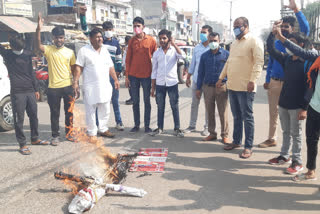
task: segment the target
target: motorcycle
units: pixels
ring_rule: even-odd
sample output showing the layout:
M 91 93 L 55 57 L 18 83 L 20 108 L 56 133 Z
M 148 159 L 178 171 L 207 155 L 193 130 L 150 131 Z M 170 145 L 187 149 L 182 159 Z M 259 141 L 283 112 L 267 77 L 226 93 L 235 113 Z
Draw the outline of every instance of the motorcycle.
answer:
M 44 102 L 46 100 L 48 88 L 48 67 L 46 65 L 42 65 L 35 71 L 37 80 L 38 80 L 39 88 L 39 92 L 40 96 L 39 100 L 40 102 Z

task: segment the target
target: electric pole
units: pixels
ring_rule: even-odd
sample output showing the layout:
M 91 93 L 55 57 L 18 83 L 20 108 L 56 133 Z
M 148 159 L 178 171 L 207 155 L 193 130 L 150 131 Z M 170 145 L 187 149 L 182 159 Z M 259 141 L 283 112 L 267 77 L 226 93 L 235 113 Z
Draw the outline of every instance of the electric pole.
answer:
M 197 23 L 198 21 L 197 28 L 197 32 L 198 30 L 197 36 L 198 42 L 200 39 L 200 0 L 198 0 L 198 10 Z
M 232 1 L 230 1 L 230 38 L 232 34 Z

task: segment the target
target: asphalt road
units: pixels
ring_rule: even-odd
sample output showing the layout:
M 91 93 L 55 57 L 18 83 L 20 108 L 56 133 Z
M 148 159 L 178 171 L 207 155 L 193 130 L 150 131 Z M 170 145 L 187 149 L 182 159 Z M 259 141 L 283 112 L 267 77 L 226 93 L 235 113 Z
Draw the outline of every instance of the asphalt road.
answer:
M 149 193 L 143 198 L 128 197 L 114 193 L 109 193 L 101 199 L 89 213 L 93 214 L 110 213 L 128 214 L 155 213 L 286 213 L 319 213 L 320 207 L 319 181 L 295 183 L 291 180 L 292 176 L 282 173 L 286 166 L 270 166 L 266 160 L 279 155 L 280 145 L 276 147 L 263 149 L 255 147 L 253 155 L 248 161 L 239 158 L 240 148 L 230 152 L 223 151 L 223 146 L 219 141 L 203 142 L 200 134 L 204 123 L 204 104 L 201 102 L 197 127 L 198 132 L 189 134 L 182 138 L 173 137 L 173 120 L 168 101 L 165 114 L 165 132 L 162 136 L 152 137 L 144 134 L 143 130 L 136 134 L 130 134 L 129 130 L 133 125 L 132 107 L 125 105 L 124 101 L 128 98 L 128 91 L 122 85 L 120 96 L 121 114 L 126 128 L 122 133 L 114 130 L 115 122 L 111 109 L 110 128 L 117 134 L 115 139 L 103 139 L 105 146 L 109 148 L 112 153 L 132 152 L 144 147 L 165 147 L 169 149 L 168 159 L 164 173 L 154 173 L 150 176 L 139 177 L 140 173 L 129 173 L 124 185 L 143 189 Z M 55 171 L 66 169 L 71 172 L 85 168 L 85 164 L 95 153 L 95 149 L 83 144 L 62 141 L 58 147 L 48 146 L 31 146 L 33 154 L 29 156 L 23 156 L 17 152 L 18 146 L 13 131 L 0 133 L 0 213 L 6 214 L 19 213 L 46 213 L 51 214 L 68 213 L 68 206 L 73 197 L 69 188 L 52 176 Z M 268 130 L 268 110 L 266 93 L 262 86 L 264 79 L 264 73 L 260 79 L 254 105 L 255 125 L 255 146 L 266 139 Z M 182 129 L 188 126 L 190 116 L 191 90 L 183 85 L 179 85 L 180 93 L 180 113 Z M 50 128 L 49 109 L 47 103 L 39 103 L 39 127 L 42 138 L 49 138 L 51 134 Z M 82 101 L 77 102 L 77 126 L 84 126 Z M 152 98 L 151 128 L 156 128 L 156 104 Z M 306 155 L 305 136 L 303 136 L 303 158 L 305 163 Z M 63 112 L 61 110 L 60 125 L 62 134 L 64 121 Z M 229 109 L 230 137 L 232 134 L 232 116 Z M 29 139 L 29 128 L 26 116 L 25 127 L 26 134 Z M 279 128 L 278 133 L 278 140 L 281 144 L 281 132 Z M 143 125 L 143 113 L 140 120 Z M 220 133 L 219 119 L 217 127 Z

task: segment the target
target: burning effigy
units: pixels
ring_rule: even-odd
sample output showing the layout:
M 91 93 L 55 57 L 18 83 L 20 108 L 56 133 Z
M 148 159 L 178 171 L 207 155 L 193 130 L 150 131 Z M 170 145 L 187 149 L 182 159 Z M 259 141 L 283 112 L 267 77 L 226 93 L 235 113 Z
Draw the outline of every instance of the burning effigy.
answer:
M 54 172 L 54 177 L 62 181 L 66 185 L 72 189 L 72 192 L 75 196 L 68 207 L 68 211 L 75 214 L 82 213 L 89 210 L 94 207 L 101 198 L 109 192 L 113 191 L 132 196 L 142 197 L 147 194 L 144 190 L 125 186 L 122 185 L 132 164 L 133 160 L 137 157 L 138 153 L 128 154 L 112 154 L 104 145 L 102 138 L 93 138 L 88 136 L 85 129 L 81 124 L 79 120 L 81 112 L 74 109 L 74 103 L 69 110 L 73 110 L 73 125 L 69 134 L 76 138 L 80 149 L 85 151 L 85 154 L 79 162 L 79 166 L 81 170 L 81 173 L 77 172 L 71 173 L 71 169 Z

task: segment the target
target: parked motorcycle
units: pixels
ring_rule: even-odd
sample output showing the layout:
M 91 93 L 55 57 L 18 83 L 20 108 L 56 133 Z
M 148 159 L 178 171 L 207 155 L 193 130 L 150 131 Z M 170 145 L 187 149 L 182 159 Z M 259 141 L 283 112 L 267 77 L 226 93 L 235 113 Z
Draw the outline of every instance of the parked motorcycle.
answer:
M 39 100 L 40 102 L 44 102 L 46 100 L 48 87 L 48 67 L 46 66 L 41 66 L 34 72 L 36 73 L 36 77 L 38 81 L 39 87 L 39 92 L 40 96 Z

